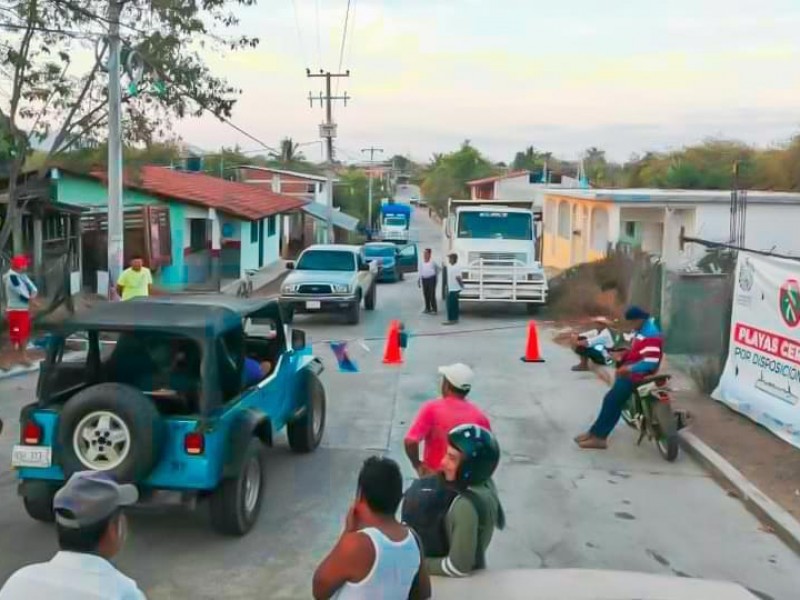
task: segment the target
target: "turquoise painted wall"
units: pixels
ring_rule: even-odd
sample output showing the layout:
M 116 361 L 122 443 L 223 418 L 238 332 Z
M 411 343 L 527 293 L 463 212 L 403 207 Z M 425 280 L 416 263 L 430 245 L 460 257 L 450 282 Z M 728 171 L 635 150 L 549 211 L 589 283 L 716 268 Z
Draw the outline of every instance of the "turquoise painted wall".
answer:
M 105 185 L 97 180 L 66 175 L 62 172 L 57 185 L 57 201 L 84 206 L 105 206 L 107 202 L 107 190 Z M 145 193 L 134 190 L 123 189 L 123 206 L 137 206 L 153 204 L 163 204 L 160 200 Z
M 185 285 L 188 280 L 183 252 L 185 228 L 184 224 L 185 206 L 177 203 L 169 203 L 170 213 L 171 245 L 172 265 L 163 268 L 158 277 L 160 286 L 170 289 L 179 289 Z
M 151 205 L 168 205 L 170 210 L 170 218 L 172 246 L 172 265 L 163 268 L 155 277 L 156 286 L 169 289 L 179 289 L 184 286 L 187 280 L 183 253 L 184 239 L 184 220 L 185 206 L 179 203 L 165 202 L 146 193 L 135 190 L 123 189 L 123 207 Z M 107 202 L 107 188 L 102 182 L 92 179 L 73 176 L 62 172 L 57 182 L 57 201 L 82 206 L 105 206 Z
M 257 237 L 253 237 L 252 228 L 259 228 L 259 221 L 242 222 L 241 233 L 241 261 L 242 269 L 259 269 L 259 245 Z M 261 267 L 267 267 L 280 258 L 280 219 L 276 216 L 264 219 L 264 240 Z M 274 228 L 271 236 L 269 226 L 270 219 L 274 219 Z

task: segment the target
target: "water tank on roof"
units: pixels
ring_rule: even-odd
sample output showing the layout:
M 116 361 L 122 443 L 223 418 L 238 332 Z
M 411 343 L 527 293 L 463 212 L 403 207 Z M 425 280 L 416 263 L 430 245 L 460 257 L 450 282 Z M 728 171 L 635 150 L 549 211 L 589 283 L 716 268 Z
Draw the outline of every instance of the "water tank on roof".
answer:
M 198 172 L 202 171 L 202 163 L 203 161 L 202 156 L 190 156 L 186 158 L 186 170 L 192 172 Z

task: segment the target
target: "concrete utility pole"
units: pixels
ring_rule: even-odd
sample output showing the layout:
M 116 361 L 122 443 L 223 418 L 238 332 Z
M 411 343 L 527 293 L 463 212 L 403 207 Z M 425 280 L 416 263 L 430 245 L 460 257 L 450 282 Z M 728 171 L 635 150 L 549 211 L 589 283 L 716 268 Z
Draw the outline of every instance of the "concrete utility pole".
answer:
M 368 202 L 368 229 L 372 230 L 372 217 L 373 195 L 373 173 L 370 167 L 369 181 Z M 370 156 L 369 162 L 371 168 L 374 163 L 374 154 L 377 152 L 383 153 L 385 151 L 381 148 L 371 147 L 362 149 L 361 152 L 365 153 L 369 152 Z
M 124 253 L 124 222 L 122 200 L 122 180 L 123 176 L 122 161 L 121 119 L 120 52 L 121 43 L 119 33 L 119 22 L 121 5 L 119 0 L 110 0 L 108 15 L 109 25 L 108 46 L 109 50 L 108 69 L 108 93 L 109 115 L 108 152 L 108 251 L 109 297 L 111 297 L 117 281 L 123 269 Z
M 349 70 L 344 73 L 336 73 L 326 72 L 322 70 L 318 73 L 311 73 L 310 69 L 306 69 L 308 78 L 325 78 L 326 86 L 325 94 L 320 92 L 318 98 L 309 92 L 309 100 L 312 108 L 316 100 L 326 107 L 326 121 L 320 125 L 320 135 L 327 143 L 327 160 L 326 181 L 327 193 L 327 243 L 333 242 L 332 207 L 333 200 L 334 158 L 334 151 L 333 140 L 336 136 L 336 126 L 332 118 L 332 102 L 336 100 L 342 100 L 345 106 L 350 98 L 345 91 L 344 96 L 333 96 L 331 92 L 331 78 L 345 78 L 350 76 Z

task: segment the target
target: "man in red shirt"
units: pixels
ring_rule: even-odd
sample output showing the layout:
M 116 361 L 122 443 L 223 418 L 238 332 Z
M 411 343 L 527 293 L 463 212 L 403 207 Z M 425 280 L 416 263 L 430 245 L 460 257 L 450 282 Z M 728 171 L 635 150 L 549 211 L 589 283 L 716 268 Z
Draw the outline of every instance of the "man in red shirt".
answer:
M 418 475 L 422 477 L 439 471 L 448 446 L 448 435 L 451 430 L 459 425 L 472 424 L 491 430 L 489 420 L 482 410 L 466 399 L 474 378 L 474 373 L 467 365 L 457 363 L 452 365 L 440 367 L 439 372 L 442 376 L 441 398 L 428 401 L 422 405 L 405 438 L 406 453 Z M 424 442 L 423 457 L 421 462 L 419 456 L 419 444 Z

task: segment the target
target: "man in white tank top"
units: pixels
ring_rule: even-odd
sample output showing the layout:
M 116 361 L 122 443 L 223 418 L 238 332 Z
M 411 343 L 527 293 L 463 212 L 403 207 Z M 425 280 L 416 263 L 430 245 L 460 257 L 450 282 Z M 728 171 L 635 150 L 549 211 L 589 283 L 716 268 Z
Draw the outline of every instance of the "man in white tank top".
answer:
M 424 566 L 420 546 L 414 533 L 394 518 L 403 495 L 401 474 L 398 464 L 391 459 L 372 456 L 366 460 L 359 475 L 356 499 L 347 514 L 344 530 L 336 544 L 315 571 L 313 579 L 313 595 L 316 600 L 335 598 L 339 600 L 399 600 L 414 599 L 425 600 L 431 597 L 430 579 Z

